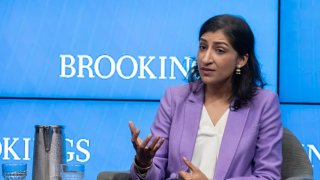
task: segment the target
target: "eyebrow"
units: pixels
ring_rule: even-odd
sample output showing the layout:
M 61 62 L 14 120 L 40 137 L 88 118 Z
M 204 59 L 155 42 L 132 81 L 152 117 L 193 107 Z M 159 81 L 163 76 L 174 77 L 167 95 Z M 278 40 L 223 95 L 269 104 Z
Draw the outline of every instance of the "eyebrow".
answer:
M 214 41 L 213 44 L 218 45 L 222 45 L 220 44 L 225 45 L 228 47 L 229 47 L 231 46 L 227 43 L 223 41 Z M 202 38 L 200 38 L 200 43 L 201 41 L 208 42 L 206 39 Z

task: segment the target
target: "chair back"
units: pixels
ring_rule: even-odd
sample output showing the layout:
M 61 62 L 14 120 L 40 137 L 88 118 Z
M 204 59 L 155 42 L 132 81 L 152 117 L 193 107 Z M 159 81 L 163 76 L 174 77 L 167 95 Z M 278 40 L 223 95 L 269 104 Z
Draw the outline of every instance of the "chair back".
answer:
M 293 179 L 300 180 L 309 180 L 313 179 L 313 175 L 312 166 L 308 157 L 305 151 L 300 142 L 295 136 L 295 135 L 286 128 L 284 128 L 283 131 L 282 149 L 283 159 L 281 174 L 282 180 L 295 180 Z
M 97 180 L 131 180 L 131 176 L 129 171 L 106 171 L 104 172 L 100 172 L 98 175 Z

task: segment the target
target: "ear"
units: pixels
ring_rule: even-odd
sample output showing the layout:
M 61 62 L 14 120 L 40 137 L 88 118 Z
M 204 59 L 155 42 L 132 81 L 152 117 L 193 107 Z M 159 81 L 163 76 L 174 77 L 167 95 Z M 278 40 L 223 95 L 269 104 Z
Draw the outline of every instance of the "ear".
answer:
M 237 66 L 237 68 L 241 68 L 246 65 L 249 57 L 249 54 L 245 54 L 245 55 L 238 57 L 237 62 L 236 68 Z

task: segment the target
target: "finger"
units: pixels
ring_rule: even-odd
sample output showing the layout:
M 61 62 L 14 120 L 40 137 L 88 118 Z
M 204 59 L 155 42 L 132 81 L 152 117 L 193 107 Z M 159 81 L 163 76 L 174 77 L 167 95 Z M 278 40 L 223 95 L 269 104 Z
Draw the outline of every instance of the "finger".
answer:
M 138 137 L 137 140 L 138 144 L 141 145 L 143 141 L 142 140 L 142 139 Z
M 141 139 L 139 138 L 138 137 L 140 133 L 140 130 L 136 130 L 132 135 L 132 140 L 131 138 L 132 143 L 134 143 L 136 145 L 142 144 L 140 143 L 139 143 L 138 139 Z
M 138 130 L 134 131 L 132 135 L 132 139 L 136 140 L 138 137 L 140 133 L 140 132 L 139 128 Z
M 149 142 L 151 140 L 152 136 L 150 133 L 141 144 L 141 146 L 140 144 L 141 148 L 145 148 Z
M 154 150 L 154 153 L 156 153 L 160 147 L 161 147 L 164 142 L 164 140 L 162 137 L 160 140 L 155 146 L 153 150 Z
M 194 165 L 193 165 L 191 161 L 190 161 L 185 157 L 183 157 L 183 160 L 185 163 L 189 168 L 192 172 L 194 172 L 198 170 L 198 168 Z
M 179 173 L 179 177 L 185 180 L 190 179 L 190 174 L 184 171 L 180 171 Z
M 129 121 L 129 126 L 132 136 L 133 134 L 136 130 L 134 123 L 131 121 Z
M 155 146 L 158 142 L 160 138 L 159 136 L 156 136 L 152 142 L 149 146 L 150 149 L 153 150 Z

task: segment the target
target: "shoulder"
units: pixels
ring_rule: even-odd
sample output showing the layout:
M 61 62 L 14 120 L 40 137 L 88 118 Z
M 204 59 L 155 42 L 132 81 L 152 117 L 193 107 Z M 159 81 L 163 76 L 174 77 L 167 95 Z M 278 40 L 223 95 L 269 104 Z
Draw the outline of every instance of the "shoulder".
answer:
M 173 107 L 183 107 L 187 101 L 199 101 L 203 100 L 202 95 L 203 97 L 203 83 L 202 83 L 198 81 L 182 85 L 168 87 L 164 95 L 161 99 L 161 104 L 164 104 L 169 105 Z
M 172 86 L 168 87 L 166 91 L 168 92 L 168 91 L 172 94 L 178 95 L 182 96 L 190 93 L 190 84 L 186 84 L 182 85 Z
M 269 90 L 259 88 L 256 90 L 256 94 L 254 98 L 255 99 L 259 100 L 262 99 L 278 98 L 278 95 L 275 93 Z
M 269 90 L 258 88 L 256 91 L 256 93 L 251 102 L 251 104 L 255 107 L 268 106 L 272 106 L 276 105 L 276 107 L 279 103 L 278 95 L 275 93 Z
M 201 82 L 197 81 L 195 82 L 193 82 L 182 85 L 172 86 L 168 87 L 165 93 L 165 98 L 166 96 L 170 96 L 174 99 L 179 99 L 184 100 L 188 98 L 192 94 L 201 92 L 202 87 L 203 85 Z

